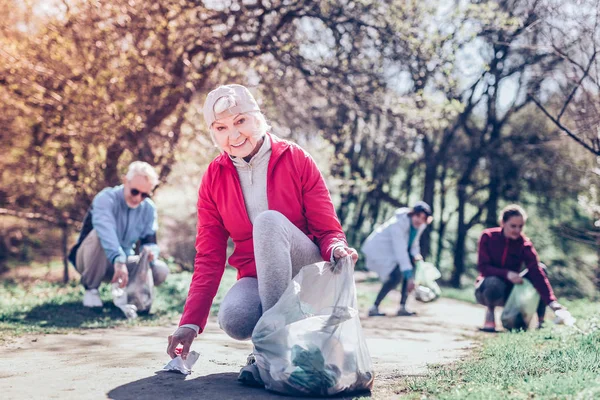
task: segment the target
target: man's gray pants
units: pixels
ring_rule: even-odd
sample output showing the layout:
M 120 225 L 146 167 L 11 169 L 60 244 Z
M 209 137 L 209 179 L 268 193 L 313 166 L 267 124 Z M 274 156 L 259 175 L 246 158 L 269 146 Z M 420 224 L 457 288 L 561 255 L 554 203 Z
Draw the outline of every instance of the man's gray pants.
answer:
M 282 214 L 276 211 L 270 210 L 259 214 L 253 224 L 253 238 L 257 278 L 247 277 L 238 280 L 229 291 L 221 303 L 218 315 L 219 326 L 231 337 L 240 340 L 249 339 L 255 326 L 263 312 L 271 308 L 279 299 L 286 289 L 293 277 L 305 266 L 323 261 L 318 246 Z
M 81 283 L 87 289 L 97 289 L 103 281 L 108 282 L 112 279 L 114 272 L 114 268 L 107 258 L 104 250 L 101 245 L 100 241 L 95 230 L 92 230 L 84 240 L 77 251 L 76 258 L 76 269 L 81 275 Z M 155 287 L 164 282 L 169 272 L 168 266 L 162 260 L 154 260 L 151 264 L 151 268 Z M 131 274 L 137 263 L 128 261 L 127 266 Z

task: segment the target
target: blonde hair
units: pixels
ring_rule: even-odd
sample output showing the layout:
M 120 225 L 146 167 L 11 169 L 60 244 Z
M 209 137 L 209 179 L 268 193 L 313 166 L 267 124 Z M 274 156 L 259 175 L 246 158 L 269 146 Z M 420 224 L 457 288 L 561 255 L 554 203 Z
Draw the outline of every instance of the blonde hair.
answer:
M 129 165 L 127 174 L 126 175 L 126 179 L 130 181 L 136 176 L 143 176 L 151 183 L 153 187 L 157 186 L 159 182 L 159 178 L 157 173 L 151 165 L 145 162 L 141 161 L 134 161 Z

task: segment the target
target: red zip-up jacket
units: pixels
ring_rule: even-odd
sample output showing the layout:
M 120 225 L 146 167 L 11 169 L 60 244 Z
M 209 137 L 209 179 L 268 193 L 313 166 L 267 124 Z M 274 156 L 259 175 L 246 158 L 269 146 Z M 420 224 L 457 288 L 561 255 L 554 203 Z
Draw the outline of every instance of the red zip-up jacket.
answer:
M 232 238 L 235 248 L 228 261 L 230 265 L 238 270 L 237 278 L 257 276 L 253 248 L 252 225 L 247 213 L 238 174 L 229 156 L 223 153 L 212 161 L 204 175 L 200 187 L 197 207 L 198 217 L 194 272 L 180 324 L 196 324 L 203 331 L 224 271 L 228 237 Z M 267 175 L 267 195 L 269 210 L 279 211 L 319 246 L 323 260 L 330 260 L 333 248 L 340 245 L 347 246 L 347 242 L 322 175 L 310 155 L 297 145 L 270 135 L 272 146 Z
M 529 279 L 540 295 L 543 301 L 548 304 L 556 299 L 549 281 L 539 264 L 538 255 L 532 243 L 528 238 L 521 234 L 519 238 L 515 240 L 506 238 L 501 227 L 485 229 L 480 238 L 478 246 L 478 269 L 481 274 L 478 281 L 484 277 L 491 276 L 497 276 L 502 278 L 512 285 L 507 277 L 508 271 L 521 272 L 523 263 L 528 269 L 528 273 L 524 276 Z

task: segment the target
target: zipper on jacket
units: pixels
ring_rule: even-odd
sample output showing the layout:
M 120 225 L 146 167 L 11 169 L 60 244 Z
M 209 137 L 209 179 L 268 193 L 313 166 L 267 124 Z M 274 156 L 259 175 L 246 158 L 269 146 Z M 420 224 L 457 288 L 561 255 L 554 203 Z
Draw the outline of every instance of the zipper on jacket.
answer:
M 502 268 L 506 267 L 505 266 L 506 259 L 507 257 L 509 242 L 508 238 L 506 238 L 505 241 L 505 246 L 502 258 Z
M 129 220 L 129 214 L 131 209 L 128 206 L 127 212 L 126 223 L 125 230 L 123 236 L 123 241 L 125 241 L 128 228 Z

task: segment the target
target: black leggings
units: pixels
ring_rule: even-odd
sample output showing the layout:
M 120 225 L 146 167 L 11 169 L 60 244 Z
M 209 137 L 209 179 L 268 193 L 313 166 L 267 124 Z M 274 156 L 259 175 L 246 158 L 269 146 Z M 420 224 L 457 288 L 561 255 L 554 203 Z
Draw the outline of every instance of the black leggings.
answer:
M 403 279 L 403 275 L 400 269 L 397 265 L 390 275 L 387 281 L 383 285 L 376 299 L 374 304 L 378 307 L 387 294 L 398 286 L 402 281 L 401 296 L 401 300 L 400 304 L 404 306 L 408 298 L 407 281 L 406 279 Z

